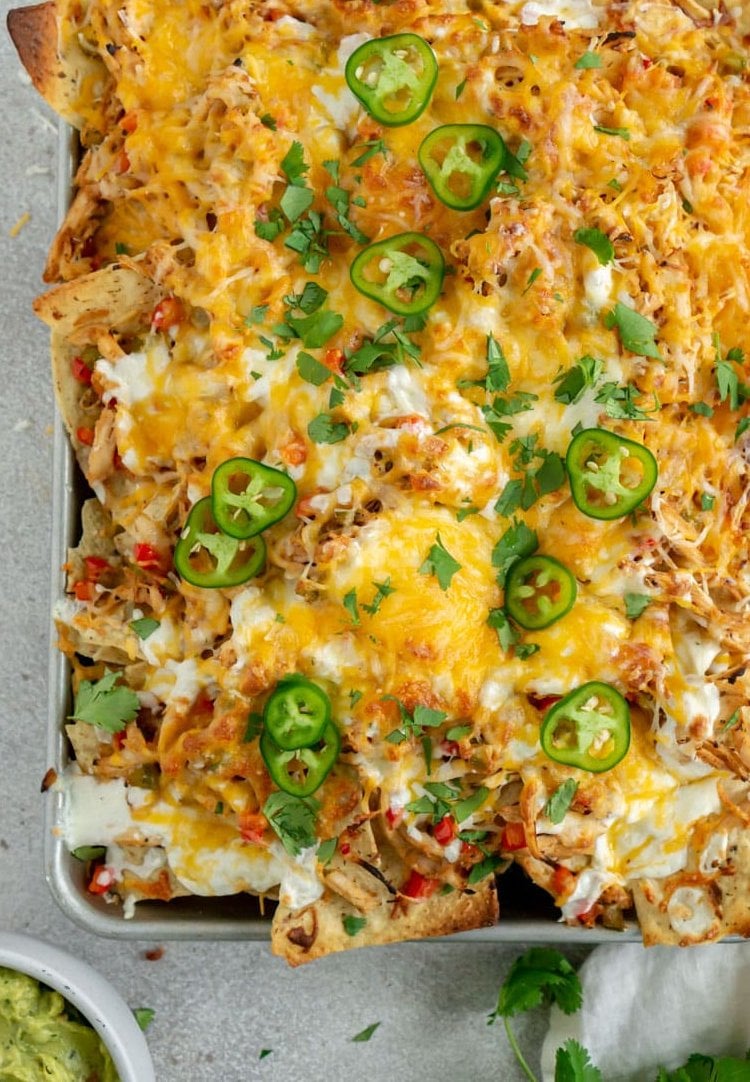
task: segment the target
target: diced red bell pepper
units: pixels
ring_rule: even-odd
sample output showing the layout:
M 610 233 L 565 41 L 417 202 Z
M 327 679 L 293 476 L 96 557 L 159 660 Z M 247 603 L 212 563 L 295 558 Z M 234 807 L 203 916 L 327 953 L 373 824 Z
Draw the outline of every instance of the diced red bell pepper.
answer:
M 262 813 L 258 812 L 244 812 L 239 815 L 238 824 L 241 836 L 246 841 L 251 842 L 256 844 L 262 841 L 266 830 L 268 826 L 268 821 Z
M 92 380 L 92 370 L 83 360 L 80 356 L 74 356 L 71 362 L 71 371 L 74 378 L 79 382 L 85 385 L 90 385 Z
M 433 832 L 433 836 L 438 843 L 444 846 L 448 845 L 456 838 L 456 824 L 452 815 L 446 814 L 437 824 L 434 828 Z
M 575 882 L 575 877 L 573 873 L 563 865 L 557 865 L 554 872 L 553 879 L 553 889 L 556 897 L 563 898 L 569 894 L 572 890 Z
M 94 591 L 92 582 L 83 580 L 74 583 L 73 589 L 75 596 L 78 601 L 91 601 L 94 595 Z
M 164 554 L 160 553 L 155 547 L 147 543 L 139 542 L 135 544 L 133 552 L 133 558 L 136 564 L 143 569 L 162 572 L 166 570 L 166 560 Z
M 403 809 L 399 807 L 393 808 L 389 806 L 385 812 L 385 817 L 388 824 L 391 829 L 395 829 L 401 821 L 403 817 Z
M 182 303 L 177 297 L 171 296 L 163 299 L 156 307 L 152 315 L 151 325 L 153 330 L 164 330 L 179 324 L 185 320 L 185 311 Z
M 81 426 L 76 429 L 76 436 L 79 442 L 87 446 L 92 446 L 95 438 L 95 433 L 93 428 Z
M 518 822 L 510 822 L 505 824 L 501 837 L 501 848 L 505 851 L 514 851 L 526 848 L 527 846 L 525 829 L 522 823 Z
M 440 885 L 440 881 L 436 879 L 426 877 L 414 869 L 412 869 L 406 882 L 401 888 L 400 893 L 414 900 L 424 900 L 433 895 Z
M 100 865 L 94 872 L 87 888 L 90 893 L 95 894 L 104 894 L 108 892 L 114 884 L 115 880 L 115 876 L 112 869 L 104 865 Z
M 99 582 L 103 573 L 110 568 L 109 562 L 105 558 L 94 555 L 84 557 L 84 562 L 86 570 L 86 578 L 88 582 L 94 583 Z

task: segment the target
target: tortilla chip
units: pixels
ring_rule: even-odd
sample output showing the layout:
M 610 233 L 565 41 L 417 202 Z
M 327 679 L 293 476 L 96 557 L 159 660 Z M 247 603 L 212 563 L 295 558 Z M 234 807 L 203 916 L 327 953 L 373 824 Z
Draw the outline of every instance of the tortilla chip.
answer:
M 110 333 L 121 334 L 141 332 L 149 325 L 150 315 L 163 293 L 148 278 L 129 267 L 115 264 L 60 285 L 34 300 L 33 306 L 35 313 L 56 333 L 73 345 L 95 344 L 98 339 Z
M 750 937 L 750 828 L 744 824 L 737 824 L 729 830 L 725 857 L 715 870 L 705 872 L 698 869 L 682 871 L 660 880 L 644 879 L 634 885 L 633 895 L 645 946 L 660 945 L 686 946 L 715 941 L 730 935 Z M 690 863 L 697 864 L 695 856 Z
M 272 950 L 295 967 L 333 952 L 406 940 L 441 936 L 495 924 L 500 914 L 494 876 L 489 876 L 473 889 L 438 893 L 423 900 L 411 900 L 401 894 L 395 884 L 402 885 L 408 876 L 408 868 L 383 834 L 372 830 L 371 823 L 364 823 L 355 834 L 346 832 L 350 851 L 346 860 L 337 851 L 325 874 L 326 892 L 320 900 L 298 911 L 281 904 L 275 912 L 272 927 Z M 366 923 L 354 935 L 347 932 L 344 921 L 347 917 L 364 918 Z
M 81 48 L 77 34 L 71 33 L 63 47 L 60 38 L 58 5 L 52 0 L 48 2 L 11 10 L 7 17 L 8 31 L 23 64 L 38 91 L 54 111 L 75 127 L 82 128 L 85 123 L 78 106 L 81 84 L 88 78 L 105 75 L 106 71 L 100 59 L 90 55 Z
M 331 953 L 349 949 L 451 934 L 494 924 L 497 920 L 499 910 L 494 881 L 489 877 L 475 892 L 458 891 L 445 895 L 438 894 L 426 900 L 406 902 L 402 899 L 385 902 L 364 914 L 365 924 L 354 936 L 346 931 L 344 920 L 347 916 L 362 917 L 361 913 L 340 897 L 331 894 L 295 913 L 285 906 L 279 906 L 274 916 L 272 928 L 272 951 L 295 967 Z

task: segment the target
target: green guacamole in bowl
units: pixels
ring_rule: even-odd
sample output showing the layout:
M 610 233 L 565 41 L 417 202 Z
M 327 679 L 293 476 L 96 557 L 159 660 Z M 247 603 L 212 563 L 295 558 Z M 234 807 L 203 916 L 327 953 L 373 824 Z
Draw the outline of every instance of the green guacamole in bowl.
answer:
M 0 1082 L 118 1082 L 119 1078 L 110 1054 L 96 1031 L 84 1021 L 76 1010 L 68 1005 L 60 993 L 47 988 L 32 977 L 8 968 L 0 967 Z

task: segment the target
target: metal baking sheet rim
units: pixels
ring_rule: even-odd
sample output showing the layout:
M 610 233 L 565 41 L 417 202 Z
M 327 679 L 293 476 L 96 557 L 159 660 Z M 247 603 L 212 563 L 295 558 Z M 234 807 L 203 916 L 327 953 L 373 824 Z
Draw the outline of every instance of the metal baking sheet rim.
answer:
M 109 905 L 87 893 L 83 879 L 83 865 L 69 854 L 62 838 L 63 794 L 51 790 L 45 797 L 45 876 L 53 897 L 64 913 L 83 929 L 103 937 L 128 940 L 268 940 L 270 936 L 270 917 L 226 915 L 229 899 L 197 899 L 167 903 L 138 903 L 133 919 L 124 920 L 120 906 Z M 68 548 L 76 543 L 79 529 L 75 459 L 58 412 L 55 416 L 53 449 L 53 521 L 51 543 L 51 604 L 65 596 L 64 566 Z M 435 942 L 552 943 L 573 945 L 641 941 L 640 931 L 633 925 L 620 932 L 599 928 L 573 928 L 549 918 L 502 917 L 498 925 L 430 941 Z M 69 761 L 64 726 L 69 700 L 70 665 L 56 646 L 52 627 L 50 643 L 47 760 L 60 775 Z M 58 218 L 62 222 L 70 202 L 78 149 L 76 132 L 61 121 L 58 130 Z M 239 908 L 235 897 L 230 907 Z

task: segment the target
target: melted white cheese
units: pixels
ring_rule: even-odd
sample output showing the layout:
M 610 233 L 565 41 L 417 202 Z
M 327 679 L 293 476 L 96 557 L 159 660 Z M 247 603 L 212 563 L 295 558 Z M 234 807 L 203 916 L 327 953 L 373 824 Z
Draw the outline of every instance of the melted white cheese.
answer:
M 521 11 L 521 20 L 523 25 L 536 26 L 541 17 L 548 16 L 554 17 L 565 22 L 567 28 L 595 29 L 598 25 L 598 17 L 597 13 L 588 0 L 529 0 L 523 7 Z
M 683 886 L 676 889 L 670 897 L 667 907 L 667 913 L 672 927 L 678 934 L 683 936 L 703 938 L 710 931 L 716 920 L 716 914 L 705 891 L 699 888 Z

